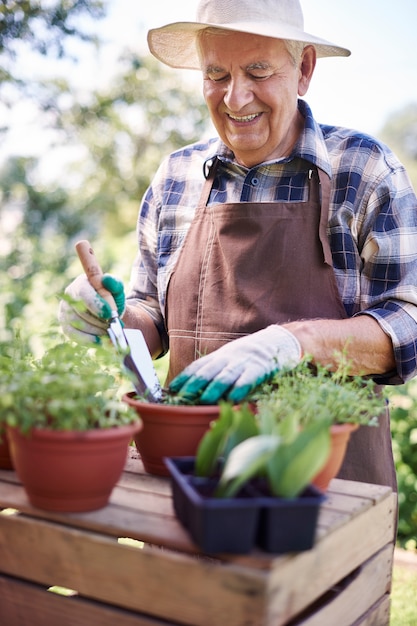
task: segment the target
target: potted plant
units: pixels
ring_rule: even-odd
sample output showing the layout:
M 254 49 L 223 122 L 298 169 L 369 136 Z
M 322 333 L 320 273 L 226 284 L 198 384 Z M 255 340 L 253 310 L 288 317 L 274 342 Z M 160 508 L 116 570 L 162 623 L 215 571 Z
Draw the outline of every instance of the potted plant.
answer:
M 339 357 L 338 368 L 333 372 L 321 365 L 313 365 L 308 355 L 297 367 L 290 371 L 278 372 L 273 379 L 256 390 L 251 397 L 264 421 L 271 420 L 271 429 L 275 422 L 280 422 L 291 416 L 297 428 L 301 429 L 312 423 L 319 421 L 329 424 L 331 442 L 329 455 L 325 464 L 313 478 L 312 483 L 323 491 L 327 490 L 330 480 L 336 476 L 342 464 L 351 434 L 361 426 L 373 428 L 378 426 L 378 419 L 385 407 L 385 400 L 376 391 L 376 383 L 370 378 L 349 375 L 350 363 L 343 352 Z
M 288 419 L 283 421 L 272 433 L 247 403 L 237 407 L 222 403 L 219 417 L 202 439 L 195 458 L 167 458 L 166 463 L 171 475 L 174 506 L 177 517 L 189 531 L 197 545 L 206 552 L 248 552 L 255 544 L 267 551 L 281 553 L 309 549 L 313 544 L 319 507 L 324 497 L 320 491 L 309 485 L 311 478 L 325 461 L 329 447 L 329 431 L 324 423 L 312 424 L 297 433 Z
M 257 389 L 250 399 L 250 403 L 239 407 L 222 405 L 219 419 L 215 421 L 200 443 L 196 458 L 166 460 L 172 479 L 174 505 L 177 516 L 188 529 L 198 545 L 208 551 L 248 551 L 253 540 L 265 550 L 279 552 L 308 549 L 313 543 L 318 510 L 323 497 L 322 490 L 317 490 L 318 478 L 328 460 L 331 448 L 331 431 L 338 422 L 348 422 L 356 427 L 360 424 L 375 425 L 385 402 L 373 393 L 374 382 L 358 377 L 348 377 L 348 364 L 342 360 L 336 373 L 332 373 L 325 367 L 312 367 L 310 360 L 306 359 L 294 370 L 277 373 L 273 380 Z M 230 526 L 229 536 L 221 536 L 222 529 L 226 527 L 225 508 L 235 509 L 239 500 L 240 506 L 252 498 L 255 510 L 257 505 L 257 522 L 251 518 L 246 525 L 240 513 L 240 524 Z M 219 527 L 214 527 L 213 515 L 216 510 L 223 515 Z M 244 533 L 242 543 L 238 544 L 238 535 Z
M 200 440 L 210 427 L 211 422 L 219 417 L 219 405 L 202 405 L 194 402 L 192 404 L 180 395 L 175 395 L 164 392 L 162 401 L 157 403 L 148 401 L 145 397 L 140 397 L 134 392 L 128 392 L 123 395 L 123 400 L 136 411 L 143 423 L 143 428 L 135 435 L 134 440 L 145 469 L 149 474 L 168 476 L 168 471 L 164 461 L 164 457 L 173 457 L 192 456 L 196 453 Z
M 125 464 L 128 446 L 142 425 L 136 413 L 116 397 L 121 383 L 116 359 L 110 346 L 89 347 L 62 340 L 47 350 L 38 359 L 28 351 L 14 359 L 13 366 L 0 381 L 0 424 L 6 427 L 14 466 L 33 506 L 54 511 L 87 511 L 105 506 Z

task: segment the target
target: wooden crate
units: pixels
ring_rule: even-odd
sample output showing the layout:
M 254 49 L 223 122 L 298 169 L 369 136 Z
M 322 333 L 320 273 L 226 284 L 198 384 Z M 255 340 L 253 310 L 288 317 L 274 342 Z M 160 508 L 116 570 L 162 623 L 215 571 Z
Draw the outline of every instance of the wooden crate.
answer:
M 389 625 L 389 607 L 396 508 L 396 497 L 390 488 L 338 480 L 332 481 L 327 500 L 321 511 L 315 545 L 312 550 L 296 554 L 276 556 L 257 551 L 248 555 L 212 557 L 200 554 L 174 516 L 169 480 L 146 475 L 136 452 L 132 449 L 122 476 L 108 506 L 96 512 L 68 515 L 44 512 L 31 507 L 14 472 L 0 471 L 0 536 L 0 624 L 7 626 L 164 626 L 170 625 L 210 626 L 349 625 Z M 66 597 L 47 590 L 56 585 L 76 591 Z M 122 543 L 120 537 L 136 541 Z

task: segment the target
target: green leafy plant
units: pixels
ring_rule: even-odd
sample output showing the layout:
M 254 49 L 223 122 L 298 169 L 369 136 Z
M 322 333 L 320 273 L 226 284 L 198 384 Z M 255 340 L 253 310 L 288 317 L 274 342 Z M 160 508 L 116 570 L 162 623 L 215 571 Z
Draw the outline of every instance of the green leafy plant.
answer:
M 259 429 L 258 424 L 253 412 L 247 404 L 242 405 L 239 409 L 232 406 L 230 403 L 222 402 L 220 405 L 220 411 L 219 418 L 213 421 L 210 429 L 201 440 L 198 449 L 196 458 L 195 471 L 198 476 L 209 476 L 213 474 L 218 470 L 220 461 L 227 459 L 231 451 L 240 443 L 249 438 L 259 434 Z
M 393 447 L 398 483 L 399 518 L 397 542 L 402 548 L 413 551 L 417 551 L 417 380 L 413 379 L 405 385 L 390 389 L 391 415 L 391 427 L 393 439 Z
M 258 411 L 264 423 L 271 422 L 271 426 L 278 421 L 288 420 L 288 426 L 294 428 L 302 427 L 315 421 L 326 422 L 330 425 L 334 424 L 351 423 L 370 426 L 378 426 L 378 417 L 383 411 L 386 400 L 377 393 L 377 384 L 370 378 L 349 375 L 350 364 L 344 355 L 340 354 L 338 368 L 333 372 L 321 365 L 313 365 L 310 357 L 305 357 L 298 366 L 291 370 L 277 372 L 271 381 L 263 385 L 252 394 L 251 400 L 257 404 Z
M 319 422 L 298 430 L 288 426 L 287 419 L 274 425 L 263 423 L 261 414 L 253 412 L 249 405 L 245 404 L 238 408 L 224 403 L 220 410 L 220 415 L 201 441 L 197 452 L 195 472 L 198 476 L 210 476 L 220 470 L 220 479 L 215 493 L 216 497 L 233 497 L 247 482 L 256 477 L 266 479 L 272 495 L 290 498 L 295 497 L 301 493 L 324 463 L 328 455 L 330 446 L 329 427 L 325 422 Z
M 332 424 L 348 422 L 376 426 L 385 403 L 384 399 L 375 394 L 375 382 L 361 377 L 348 377 L 346 363 L 342 362 L 339 369 L 333 373 L 323 367 L 312 368 L 310 360 L 306 359 L 294 370 L 277 373 L 270 383 L 265 384 L 252 395 L 251 402 L 235 408 L 226 403 L 221 405 L 220 415 L 200 443 L 196 458 L 195 473 L 199 476 L 209 476 L 218 473 L 220 477 L 215 496 L 232 497 L 249 481 L 256 477 L 266 480 L 271 493 L 276 496 L 294 498 L 302 492 L 325 463 L 330 449 L 330 429 Z
M 109 428 L 117 425 L 132 423 L 138 419 L 136 413 L 121 400 L 118 395 L 123 375 L 121 365 L 110 345 L 89 346 L 77 344 L 61 338 L 59 342 L 49 348 L 37 359 L 17 336 L 7 355 L 3 355 L 0 361 L 1 374 L 0 385 L 0 424 L 18 427 L 22 432 L 27 433 L 33 427 L 45 427 L 56 430 L 86 430 L 94 428 Z

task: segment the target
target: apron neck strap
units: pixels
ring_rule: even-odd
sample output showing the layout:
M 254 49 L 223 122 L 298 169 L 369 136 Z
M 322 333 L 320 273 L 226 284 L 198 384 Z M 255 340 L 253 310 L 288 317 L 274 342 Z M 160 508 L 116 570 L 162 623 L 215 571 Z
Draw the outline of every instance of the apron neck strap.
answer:
M 332 256 L 327 234 L 327 230 L 330 202 L 330 179 L 326 172 L 314 166 L 309 163 L 309 171 L 308 175 L 309 181 L 309 201 L 315 201 L 319 203 L 321 207 L 319 229 L 319 237 L 322 245 L 325 263 L 332 266 Z M 197 210 L 204 210 L 207 205 L 220 160 L 215 158 L 204 183 Z M 314 174 L 317 172 L 318 176 Z

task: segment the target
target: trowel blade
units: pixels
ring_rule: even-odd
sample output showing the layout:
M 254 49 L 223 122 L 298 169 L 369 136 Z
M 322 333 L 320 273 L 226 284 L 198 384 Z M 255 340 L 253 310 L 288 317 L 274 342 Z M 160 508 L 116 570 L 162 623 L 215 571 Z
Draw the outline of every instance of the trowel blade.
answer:
M 159 402 L 162 398 L 162 390 L 157 373 L 153 364 L 152 358 L 144 338 L 143 334 L 140 330 L 124 328 L 124 333 L 129 347 L 130 353 L 124 357 L 126 367 L 133 372 L 138 381 L 138 385 L 135 385 L 137 392 L 142 395 L 150 401 Z

